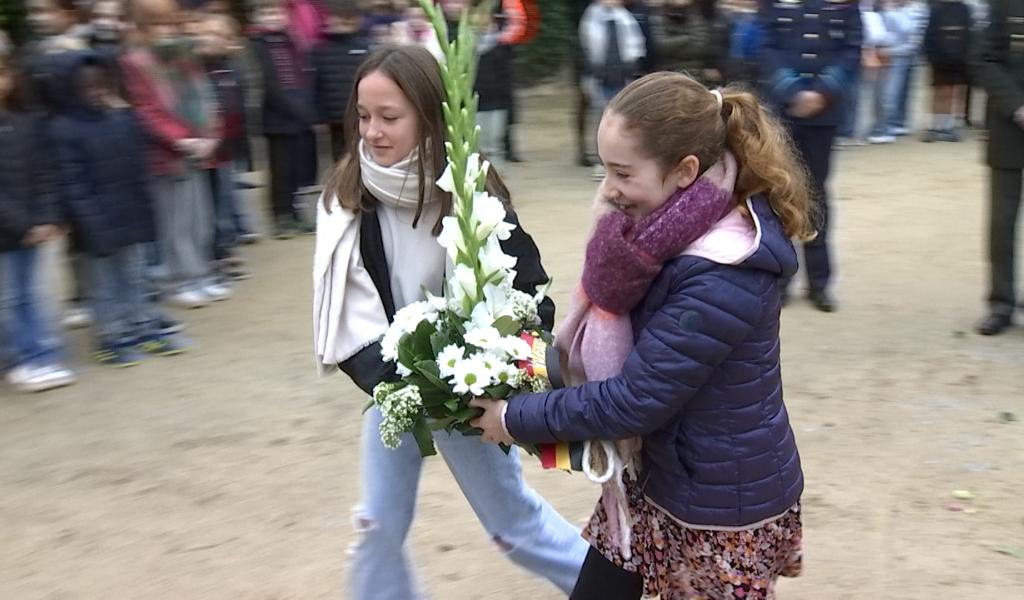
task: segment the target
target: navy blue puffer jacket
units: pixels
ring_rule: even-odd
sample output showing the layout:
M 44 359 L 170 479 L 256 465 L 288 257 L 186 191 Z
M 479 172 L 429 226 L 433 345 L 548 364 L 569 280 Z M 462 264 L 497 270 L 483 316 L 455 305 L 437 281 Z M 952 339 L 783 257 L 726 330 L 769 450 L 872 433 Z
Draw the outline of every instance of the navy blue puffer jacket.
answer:
M 85 65 L 97 65 L 109 69 L 96 54 L 88 51 L 67 56 L 63 81 L 66 86 L 65 111 L 51 121 L 51 135 L 59 164 L 60 198 L 72 225 L 76 239 L 83 250 L 92 255 L 106 256 L 121 248 L 154 240 L 154 231 L 151 196 L 149 192 L 145 148 L 140 125 L 131 109 L 99 109 L 87 106 L 75 87 L 76 75 Z
M 696 526 L 745 527 L 780 515 L 798 501 L 804 482 L 795 441 L 784 406 L 779 355 L 780 277 L 790 277 L 798 267 L 795 251 L 765 199 L 757 198 L 751 202 L 760 234 L 759 245 L 753 255 L 739 265 L 722 265 L 694 256 L 683 255 L 668 262 L 633 315 L 636 345 L 619 376 L 573 388 L 512 398 L 506 414 L 507 429 L 516 440 L 543 443 L 643 436 L 643 484 L 646 497 L 684 523 Z

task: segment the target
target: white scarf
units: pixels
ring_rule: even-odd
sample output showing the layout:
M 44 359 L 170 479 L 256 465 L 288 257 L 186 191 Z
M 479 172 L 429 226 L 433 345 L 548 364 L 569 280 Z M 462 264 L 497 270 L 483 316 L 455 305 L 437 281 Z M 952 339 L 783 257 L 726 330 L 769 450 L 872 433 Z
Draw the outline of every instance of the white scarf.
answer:
M 613 20 L 617 22 L 619 47 L 621 60 L 627 65 L 637 61 L 645 56 L 646 52 L 645 38 L 635 17 L 624 7 L 611 8 L 594 2 L 587 8 L 581 20 L 579 32 L 583 47 L 591 65 L 601 65 L 605 62 L 607 37 L 606 21 Z
M 342 208 L 336 196 L 331 198 L 331 213 L 326 212 L 322 195 L 317 204 L 317 230 L 313 270 L 314 297 L 313 302 L 313 327 L 314 349 L 318 374 L 323 375 L 336 371 L 339 364 L 381 338 L 388 328 L 388 320 L 378 291 L 364 266 L 360 250 L 360 213 Z M 383 203 L 398 207 L 415 208 L 418 201 L 419 179 L 416 169 L 418 152 L 414 150 L 410 156 L 391 167 L 382 167 L 373 160 L 361 141 L 359 151 L 362 183 L 370 194 Z M 392 265 L 393 268 L 409 267 L 414 269 L 416 265 Z

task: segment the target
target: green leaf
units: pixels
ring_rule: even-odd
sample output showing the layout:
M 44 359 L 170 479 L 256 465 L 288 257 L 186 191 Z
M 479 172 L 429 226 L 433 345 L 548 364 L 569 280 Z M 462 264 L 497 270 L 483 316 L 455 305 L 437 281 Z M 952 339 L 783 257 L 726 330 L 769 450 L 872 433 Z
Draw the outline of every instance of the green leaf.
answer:
M 444 406 L 450 413 L 454 413 L 460 409 L 461 405 L 461 401 L 457 398 L 453 398 L 444 402 Z
M 498 400 L 499 399 L 506 399 L 512 394 L 513 388 L 507 384 L 499 384 L 485 388 L 485 394 L 490 398 Z
M 433 439 L 433 433 L 425 418 L 421 416 L 414 423 L 412 431 L 413 436 L 419 448 L 422 457 L 432 456 L 437 454 Z
M 476 407 L 467 407 L 451 413 L 451 418 L 455 419 L 459 422 L 463 423 L 467 423 L 471 420 L 483 415 L 483 410 Z
M 423 360 L 416 363 L 415 368 L 433 387 L 443 390 L 450 390 L 449 385 L 440 377 L 438 365 L 435 360 Z
M 520 331 L 521 327 L 520 323 L 512 316 L 502 316 L 495 321 L 493 326 L 503 336 L 511 336 L 518 333 Z

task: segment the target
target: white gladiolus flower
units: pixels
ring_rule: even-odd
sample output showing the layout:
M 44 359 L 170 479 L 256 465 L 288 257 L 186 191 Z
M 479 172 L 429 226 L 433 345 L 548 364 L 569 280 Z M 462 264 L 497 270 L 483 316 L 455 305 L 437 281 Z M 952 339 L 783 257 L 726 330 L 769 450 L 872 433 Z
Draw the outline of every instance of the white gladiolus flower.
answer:
M 437 360 L 440 376 L 443 378 L 451 377 L 455 372 L 455 368 L 458 363 L 464 359 L 466 351 L 464 347 L 453 344 L 445 347 L 439 355 Z
M 452 260 L 456 259 L 459 251 L 465 251 L 465 245 L 456 217 L 444 217 L 442 220 L 442 230 L 437 239 L 438 243 L 445 248 L 448 255 Z
M 467 328 L 474 329 L 480 329 L 493 327 L 496 316 L 490 311 L 486 302 L 481 302 L 474 307 L 470 317 L 470 322 L 466 324 Z
M 475 235 L 479 241 L 483 241 L 488 238 L 498 225 L 503 222 L 506 217 L 506 208 L 499 199 L 484 192 L 478 192 L 474 194 L 473 213 L 473 217 L 476 222 Z
M 513 269 L 516 265 L 518 260 L 516 257 L 505 254 L 501 247 L 499 240 L 493 236 L 488 238 L 480 254 L 481 264 L 484 272 L 488 273 Z
M 499 348 L 502 342 L 501 336 L 497 329 L 490 327 L 467 330 L 464 338 L 467 343 L 483 350 L 489 350 Z
M 475 304 L 477 300 L 476 293 L 476 276 L 473 269 L 463 264 L 457 264 L 449 281 L 449 289 L 450 295 L 455 304 L 460 310 L 464 299 L 468 298 L 471 302 Z M 460 316 L 469 316 L 460 314 Z
M 455 365 L 455 372 L 452 378 L 454 394 L 470 394 L 474 396 L 480 396 L 484 394 L 484 389 L 491 384 L 491 373 L 482 359 L 479 355 L 475 355 L 460 361 Z
M 454 177 L 452 170 L 452 164 L 449 162 L 445 170 L 437 181 L 436 183 L 437 187 L 446 192 L 451 193 L 455 193 Z M 446 146 L 451 143 L 446 142 Z

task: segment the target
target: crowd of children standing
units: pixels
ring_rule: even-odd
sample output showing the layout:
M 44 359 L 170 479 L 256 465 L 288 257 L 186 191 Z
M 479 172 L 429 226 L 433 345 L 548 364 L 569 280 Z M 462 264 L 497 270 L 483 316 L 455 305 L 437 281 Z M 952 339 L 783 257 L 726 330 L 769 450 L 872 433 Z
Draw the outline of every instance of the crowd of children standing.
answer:
M 257 224 L 242 206 L 238 191 L 254 185 L 240 174 L 254 170 L 250 138 L 261 135 L 266 144 L 269 233 L 281 239 L 313 231 L 301 209 L 302 193 L 316 189 L 318 171 L 344 153 L 343 119 L 354 72 L 374 45 L 432 40 L 425 18 L 405 2 L 373 2 L 368 6 L 356 0 L 255 0 L 246 4 L 251 22 L 243 29 L 222 0 L 30 0 L 26 6 L 31 39 L 17 47 L 4 34 L 0 49 L 0 368 L 8 386 L 21 391 L 42 391 L 76 382 L 60 328 L 92 326 L 93 360 L 115 367 L 136 365 L 144 355 L 175 355 L 190 347 L 180 333 L 186 326 L 165 313 L 165 306 L 190 309 L 231 298 L 233 283 L 249 277 L 238 246 L 258 240 Z M 54 278 L 43 255 L 45 244 L 61 241 L 72 295 L 61 307 L 62 318 L 52 315 L 40 287 Z M 320 125 L 331 139 L 332 152 L 318 157 L 314 128 Z M 452 15 L 462 7 L 451 1 Z

